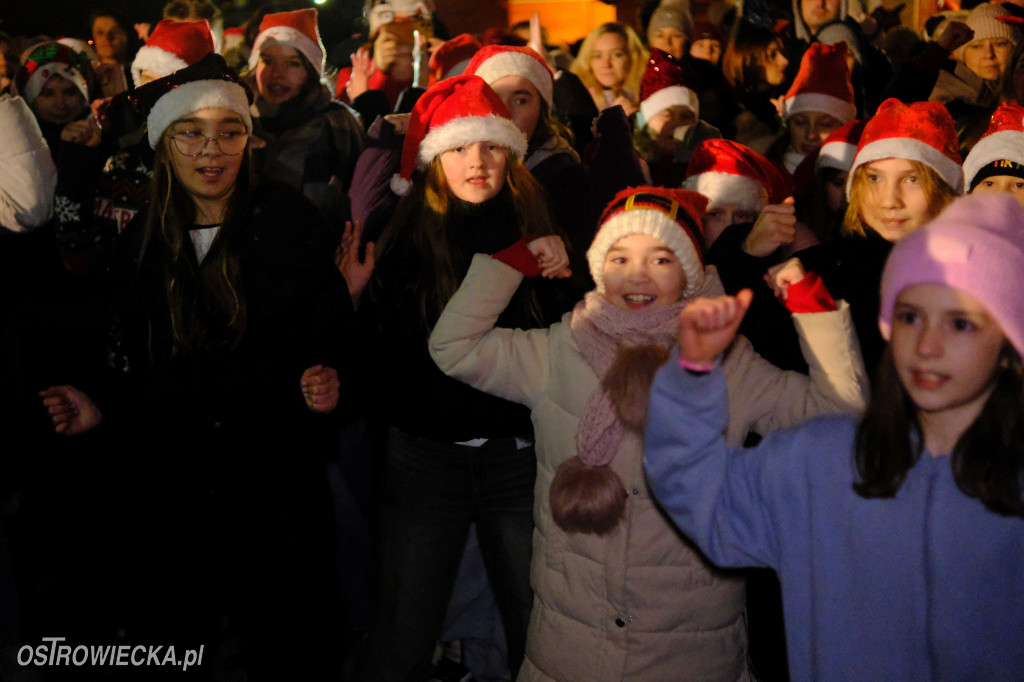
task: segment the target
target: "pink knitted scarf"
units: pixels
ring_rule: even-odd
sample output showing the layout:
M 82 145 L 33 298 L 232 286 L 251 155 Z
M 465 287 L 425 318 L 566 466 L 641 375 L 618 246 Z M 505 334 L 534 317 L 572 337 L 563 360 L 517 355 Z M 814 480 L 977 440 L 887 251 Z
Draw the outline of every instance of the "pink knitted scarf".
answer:
M 601 387 L 590 396 L 584 410 L 577 434 L 577 454 L 588 466 L 604 466 L 610 463 L 619 447 L 624 430 L 623 425 L 609 392 L 606 380 L 614 364 L 625 359 L 625 355 L 636 348 L 652 346 L 668 349 L 675 341 L 679 315 L 685 303 L 681 302 L 659 309 L 631 311 L 617 307 L 596 291 L 591 291 L 574 309 L 571 325 L 574 338 L 583 355 L 602 381 Z M 642 396 L 645 408 L 650 388 L 649 382 Z
M 597 292 L 590 292 L 575 308 L 571 323 L 571 331 L 580 350 L 601 380 L 601 385 L 589 397 L 580 420 L 576 439 L 577 455 L 559 466 L 550 488 L 550 504 L 554 521 L 567 532 L 607 534 L 617 526 L 624 512 L 627 495 L 621 479 L 608 465 L 617 454 L 626 429 L 641 432 L 644 426 L 648 396 L 655 372 L 666 359 L 677 329 L 682 302 L 661 309 L 632 311 L 618 308 Z

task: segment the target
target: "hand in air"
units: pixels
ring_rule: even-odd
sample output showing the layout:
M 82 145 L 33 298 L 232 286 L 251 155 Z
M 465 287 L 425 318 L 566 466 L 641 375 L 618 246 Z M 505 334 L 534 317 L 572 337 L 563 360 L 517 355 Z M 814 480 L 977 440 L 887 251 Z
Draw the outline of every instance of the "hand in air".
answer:
M 970 42 L 974 36 L 974 31 L 966 23 L 959 21 L 951 21 L 943 31 L 936 42 L 940 46 L 950 52 L 953 52 L 962 46 Z
M 375 245 L 372 241 L 366 244 L 364 260 L 359 260 L 359 251 L 361 240 L 362 225 L 360 221 L 347 221 L 341 241 L 335 253 L 335 263 L 346 281 L 349 293 L 354 306 L 358 308 L 361 297 L 372 275 L 375 264 Z
M 787 197 L 782 204 L 768 205 L 763 208 L 753 228 L 741 246 L 744 252 L 756 257 L 766 257 L 782 245 L 792 243 L 796 235 L 796 221 L 794 201 L 793 197 Z
M 735 296 L 723 296 L 712 298 L 696 298 L 684 307 L 680 314 L 680 325 L 677 339 L 680 345 L 680 359 L 694 366 L 710 366 L 733 340 L 752 299 L 752 290 L 744 289 Z
M 565 247 L 560 237 L 556 236 L 546 236 L 534 240 L 528 243 L 527 247 L 536 258 L 541 271 L 541 275 L 547 278 L 566 278 L 571 276 L 571 271 L 569 267 L 569 261 Z
M 307 407 L 312 411 L 320 413 L 329 413 L 337 406 L 340 392 L 340 383 L 335 369 L 321 365 L 316 365 L 305 370 L 302 375 L 300 383 L 302 391 Z
M 364 47 L 360 47 L 356 53 L 350 55 L 352 66 L 350 77 L 345 89 L 350 101 L 354 100 L 359 96 L 369 90 L 369 80 L 375 70 L 372 56 L 369 50 Z
M 83 392 L 71 386 L 64 385 L 51 387 L 39 393 L 55 427 L 55 431 L 59 434 L 69 436 L 81 434 L 99 425 L 102 421 L 102 415 L 94 402 Z

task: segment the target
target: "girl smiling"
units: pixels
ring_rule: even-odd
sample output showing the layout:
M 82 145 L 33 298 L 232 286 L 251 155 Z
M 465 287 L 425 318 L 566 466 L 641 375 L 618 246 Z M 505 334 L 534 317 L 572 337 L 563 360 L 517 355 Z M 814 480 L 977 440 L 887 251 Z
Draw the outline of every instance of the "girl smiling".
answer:
M 648 187 L 623 190 L 608 206 L 586 258 L 597 288 L 551 328 L 522 331 L 504 323 L 504 310 L 525 275 L 549 274 L 552 265 L 566 260 L 557 240 L 524 238 L 511 246 L 475 255 L 465 279 L 437 322 L 430 339 L 431 355 L 445 373 L 477 389 L 530 407 L 537 440 L 536 523 L 532 577 L 535 595 L 521 680 L 748 680 L 743 580 L 715 570 L 668 524 L 649 493 L 641 469 L 641 435 L 651 377 L 668 356 L 680 309 L 697 294 L 722 290 L 713 269 L 703 267 L 699 233 L 706 200 L 696 192 Z M 729 427 L 729 442 L 741 442 L 749 430 L 766 432 L 817 413 L 860 408 L 863 375 L 843 304 L 837 311 L 796 315 L 811 350 L 812 378 L 778 370 L 756 356 L 744 339 L 735 345 L 726 362 L 737 400 Z

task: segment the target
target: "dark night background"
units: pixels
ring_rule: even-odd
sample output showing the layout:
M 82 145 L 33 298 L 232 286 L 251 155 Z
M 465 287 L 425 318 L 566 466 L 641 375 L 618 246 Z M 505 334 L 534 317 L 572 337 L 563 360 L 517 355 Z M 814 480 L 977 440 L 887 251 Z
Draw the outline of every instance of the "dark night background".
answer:
M 0 31 L 13 35 L 29 35 L 46 34 L 54 37 L 67 36 L 89 39 L 88 17 L 94 10 L 102 9 L 113 14 L 129 25 L 139 22 L 156 23 L 161 17 L 162 9 L 167 0 L 0 0 Z M 312 0 L 279 0 L 269 3 L 253 0 L 233 0 L 218 2 L 214 1 L 223 10 L 225 27 L 238 25 L 263 4 L 271 4 L 280 10 L 289 10 L 315 6 L 320 14 L 320 31 L 327 47 L 350 36 L 359 27 L 354 21 L 361 16 L 363 0 L 329 0 L 321 5 L 314 5 Z

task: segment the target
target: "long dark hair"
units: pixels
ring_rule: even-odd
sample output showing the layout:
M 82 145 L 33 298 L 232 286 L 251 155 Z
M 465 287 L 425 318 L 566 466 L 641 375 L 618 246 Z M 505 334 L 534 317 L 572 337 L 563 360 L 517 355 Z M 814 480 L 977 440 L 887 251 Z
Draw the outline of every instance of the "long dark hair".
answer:
M 201 348 L 236 347 L 244 332 L 246 323 L 246 304 L 241 282 L 237 243 L 239 234 L 246 223 L 250 212 L 252 177 L 252 167 L 248 145 L 243 153 L 242 164 L 220 229 L 201 265 L 188 253 L 194 248 L 188 232 L 196 221 L 196 205 L 177 177 L 169 155 L 177 153 L 166 134 L 156 146 L 150 204 L 144 225 L 139 266 L 151 258 L 161 267 L 171 333 L 171 355 L 189 354 Z M 159 343 L 150 338 L 151 354 Z
M 1000 366 L 995 386 L 977 419 L 960 437 L 951 454 L 951 464 L 957 484 L 962 492 L 978 499 L 990 510 L 1000 514 L 1024 517 L 1024 501 L 1022 497 L 1022 477 L 1024 473 L 1024 372 L 1019 355 L 1007 342 L 1001 351 Z M 859 479 L 852 487 L 864 498 L 894 497 L 923 452 L 923 437 L 914 405 L 899 380 L 890 349 L 886 348 L 879 366 L 872 399 L 858 427 L 855 458 Z
M 461 283 L 465 264 L 458 262 L 449 216 L 450 194 L 439 155 L 424 172 L 415 174 L 410 192 L 400 202 L 392 219 L 381 235 L 377 252 L 379 261 L 384 261 L 391 250 L 408 247 L 421 256 L 421 266 L 417 272 L 406 273 L 419 304 L 422 323 L 429 330 Z M 535 237 L 557 234 L 548 214 L 541 187 L 519 159 L 510 154 L 506 162 L 505 185 L 502 191 L 509 191 L 515 210 L 520 235 L 529 234 Z M 532 295 L 528 310 L 538 324 L 543 320 L 539 306 Z

